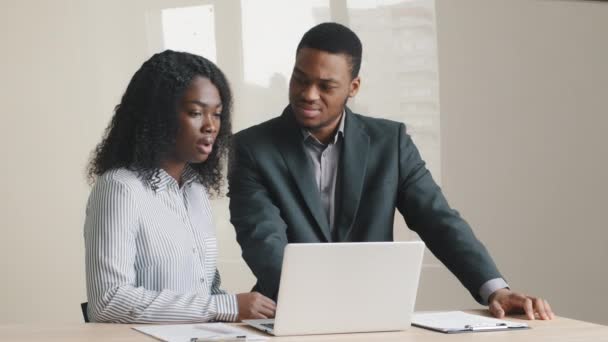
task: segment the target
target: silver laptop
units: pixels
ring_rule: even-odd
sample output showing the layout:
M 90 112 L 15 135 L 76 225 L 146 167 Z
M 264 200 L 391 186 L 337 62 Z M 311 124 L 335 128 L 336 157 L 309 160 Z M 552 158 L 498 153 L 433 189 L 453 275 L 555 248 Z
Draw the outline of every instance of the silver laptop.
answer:
M 424 249 L 424 242 L 410 242 L 327 243 L 288 244 L 285 249 L 275 319 L 255 320 L 244 320 L 245 323 L 275 336 L 344 333 L 405 330 L 410 327 L 417 292 Z

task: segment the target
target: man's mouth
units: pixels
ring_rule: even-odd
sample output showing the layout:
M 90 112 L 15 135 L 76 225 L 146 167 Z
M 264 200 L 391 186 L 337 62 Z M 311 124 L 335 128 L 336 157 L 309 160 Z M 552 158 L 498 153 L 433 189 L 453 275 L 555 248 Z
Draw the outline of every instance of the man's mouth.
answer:
M 297 107 L 296 108 L 299 113 L 300 114 L 305 117 L 314 117 L 320 114 L 320 109 L 316 107 L 305 105 L 299 104 L 295 106 Z

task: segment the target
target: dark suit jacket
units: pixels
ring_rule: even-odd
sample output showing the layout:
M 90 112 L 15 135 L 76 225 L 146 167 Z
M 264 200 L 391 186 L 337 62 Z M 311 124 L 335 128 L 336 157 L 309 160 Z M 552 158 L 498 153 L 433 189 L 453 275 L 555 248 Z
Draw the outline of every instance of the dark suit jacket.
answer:
M 243 257 L 257 278 L 256 290 L 271 298 L 277 297 L 284 248 L 287 243 L 331 242 L 392 241 L 395 208 L 399 210 L 409 227 L 418 233 L 429 249 L 451 270 L 478 301 L 480 286 L 490 279 L 502 277 L 485 248 L 476 238 L 467 223 L 448 204 L 441 190 L 435 182 L 402 123 L 362 116 L 346 110 L 344 141 L 338 176 L 335 233 L 331 234 L 327 219 L 322 208 L 311 162 L 303 147 L 303 137 L 288 106 L 281 116 L 244 130 L 235 135 L 229 171 L 229 190 L 231 221 L 235 228 Z

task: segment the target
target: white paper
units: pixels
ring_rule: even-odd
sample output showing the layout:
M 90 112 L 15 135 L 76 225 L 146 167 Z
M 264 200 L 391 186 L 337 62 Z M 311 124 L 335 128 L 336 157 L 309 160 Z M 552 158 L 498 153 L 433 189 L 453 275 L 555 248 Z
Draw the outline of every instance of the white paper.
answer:
M 467 313 L 460 311 L 450 311 L 448 312 L 423 312 L 414 314 L 412 320 L 412 324 L 436 330 L 448 332 L 463 331 L 469 330 L 466 327 L 471 327 L 492 330 L 492 328 L 501 329 L 501 327 L 505 329 L 512 328 L 524 328 L 529 326 L 524 323 L 519 323 L 487 317 Z
M 202 324 L 190 324 L 168 325 L 154 325 L 133 327 L 133 329 L 166 342 L 190 342 L 190 338 L 225 338 L 237 336 L 247 336 L 247 341 L 263 341 L 269 338 L 237 327 L 222 323 L 204 323 Z

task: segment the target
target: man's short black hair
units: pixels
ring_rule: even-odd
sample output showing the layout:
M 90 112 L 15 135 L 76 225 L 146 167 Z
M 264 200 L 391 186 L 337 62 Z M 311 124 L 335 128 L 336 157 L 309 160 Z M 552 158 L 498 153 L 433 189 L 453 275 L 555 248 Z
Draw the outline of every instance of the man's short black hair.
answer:
M 329 22 L 322 23 L 312 28 L 304 34 L 297 48 L 296 53 L 303 48 L 311 48 L 335 54 L 344 54 L 350 57 L 351 71 L 351 76 L 353 79 L 358 76 L 360 70 L 362 55 L 362 45 L 360 40 L 356 34 L 347 27 L 337 23 Z

